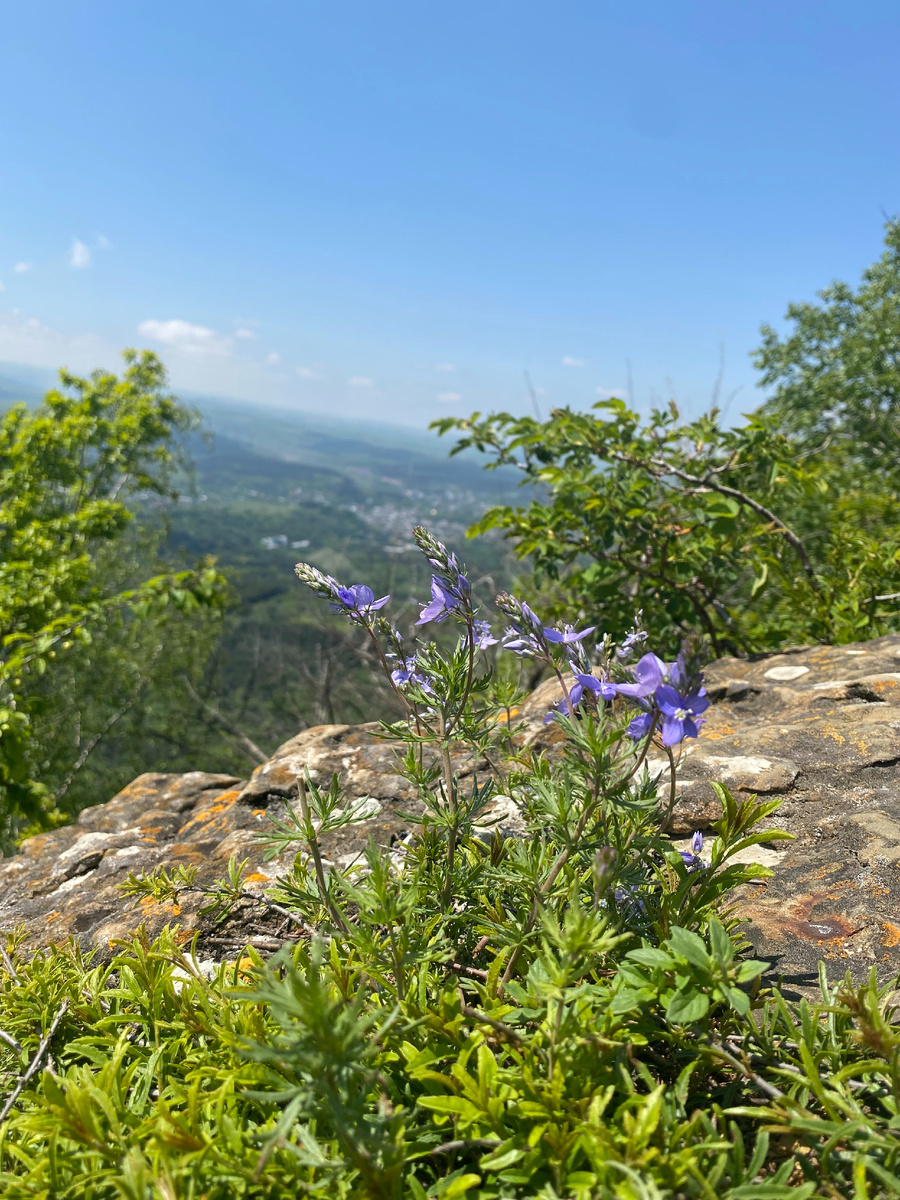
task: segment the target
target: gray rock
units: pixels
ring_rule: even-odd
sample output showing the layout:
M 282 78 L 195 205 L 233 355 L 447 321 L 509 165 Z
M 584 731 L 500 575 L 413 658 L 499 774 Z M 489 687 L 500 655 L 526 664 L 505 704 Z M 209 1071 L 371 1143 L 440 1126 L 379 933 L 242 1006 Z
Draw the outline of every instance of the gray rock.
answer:
M 833 974 L 865 975 L 873 964 L 886 974 L 900 971 L 900 635 L 851 646 L 803 648 L 754 662 L 726 658 L 712 665 L 706 677 L 712 706 L 699 740 L 687 744 L 677 769 L 677 799 L 669 831 L 681 838 L 718 820 L 720 807 L 711 784 L 722 781 L 736 794 L 784 798 L 774 823 L 795 835 L 795 842 L 764 845 L 755 854 L 776 873 L 767 883 L 745 888 L 736 900 L 750 940 L 775 971 L 802 990 L 814 983 L 820 959 Z M 318 726 L 289 739 L 246 783 L 221 774 L 142 775 L 109 802 L 82 812 L 76 824 L 26 840 L 17 855 L 0 862 L 0 930 L 22 926 L 32 948 L 75 938 L 103 955 L 143 923 L 152 936 L 166 924 L 177 925 L 184 941 L 199 933 L 209 940 L 209 952 L 261 931 L 277 941 L 279 922 L 250 900 L 241 904 L 224 932 L 199 915 L 203 897 L 183 892 L 180 905 L 127 902 L 118 888 L 131 872 L 194 865 L 201 885 L 218 881 L 232 856 L 246 861 L 247 890 L 261 893 L 294 859 L 290 851 L 268 863 L 259 836 L 268 827 L 267 812 L 292 802 L 303 770 L 325 785 L 337 773 L 350 803 L 365 802 L 369 816 L 326 839 L 325 852 L 335 864 L 358 860 L 370 837 L 386 848 L 403 840 L 418 806 L 414 793 L 397 771 L 397 746 L 378 736 L 378 725 Z M 556 755 L 563 735 L 543 717 L 561 695 L 553 679 L 537 689 L 517 714 L 523 723 L 517 738 L 522 750 Z M 521 832 L 521 819 L 509 797 L 501 797 L 480 833 L 489 838 L 492 819 L 511 836 Z M 459 750 L 453 764 L 463 777 L 485 773 L 489 765 Z M 655 756 L 648 765 L 668 794 L 667 760 Z

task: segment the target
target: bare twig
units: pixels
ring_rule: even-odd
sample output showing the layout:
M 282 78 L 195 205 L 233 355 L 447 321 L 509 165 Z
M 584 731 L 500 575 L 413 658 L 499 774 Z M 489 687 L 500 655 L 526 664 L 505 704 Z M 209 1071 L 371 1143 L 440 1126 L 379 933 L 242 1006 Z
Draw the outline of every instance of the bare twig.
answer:
M 81 769 L 94 749 L 120 719 L 134 706 L 149 683 L 149 673 L 145 673 L 141 678 L 134 694 L 108 718 L 101 730 L 88 741 L 55 794 L 57 801 L 64 796 L 77 774 Z M 148 672 L 163 649 L 162 644 L 157 644 L 147 664 Z
M 528 371 L 524 370 L 523 374 L 525 379 L 527 388 L 534 408 L 537 421 L 542 424 L 542 417 L 536 392 L 532 383 L 530 375 Z
M 714 1054 L 726 1061 L 748 1079 L 761 1091 L 771 1099 L 782 1101 L 785 1097 L 785 1093 L 761 1077 L 747 1065 L 743 1063 L 735 1056 L 718 1044 L 710 1042 L 707 1048 Z
M 707 489 L 732 498 L 749 508 L 778 528 L 797 554 L 805 572 L 815 590 L 819 591 L 819 585 L 811 562 L 802 541 L 772 510 L 740 490 L 719 482 L 716 477 L 717 471 L 714 467 L 703 477 L 694 475 L 664 459 L 653 458 L 643 461 L 617 451 L 610 451 L 610 457 L 633 466 L 645 466 L 657 475 L 674 475 L 691 486 L 691 490 Z
M 475 1138 L 477 1139 L 456 1140 L 445 1142 L 427 1152 L 428 1157 L 449 1154 L 459 1150 L 474 1148 L 484 1148 L 488 1149 L 500 1146 L 502 1142 L 498 1139 L 484 1138 Z
M 13 1091 L 0 1114 L 0 1125 L 6 1119 L 20 1095 L 31 1079 L 37 1072 L 61 1021 L 67 1010 L 68 1004 L 67 999 L 59 1009 L 28 1067 Z
M 268 897 L 263 894 L 259 895 L 246 891 L 241 893 L 241 898 L 253 900 L 259 903 L 263 903 L 271 910 L 277 913 L 303 929 L 310 934 L 315 934 L 316 930 L 300 917 L 272 901 Z
M 517 1043 L 522 1041 L 522 1035 L 512 1027 L 491 1017 L 482 1011 L 467 1005 L 461 1005 L 461 1014 L 488 1026 L 507 1039 Z
M 270 757 L 254 742 L 217 709 L 202 698 L 196 691 L 186 674 L 182 673 L 181 677 L 185 687 L 190 695 L 204 710 L 210 717 L 230 733 L 240 744 L 250 756 L 260 763 L 268 762 Z
M 697 488 L 707 488 L 735 499 L 772 523 L 784 534 L 785 538 L 798 555 L 804 570 L 817 592 L 819 587 L 812 564 L 801 540 L 773 511 L 740 490 L 721 483 L 716 480 L 714 472 L 703 478 L 692 475 L 662 460 L 651 460 L 652 465 L 676 476 Z
M 0 944 L 0 955 L 7 970 L 14 982 L 19 983 L 20 979 L 17 973 L 12 960 L 5 947 Z
M 0 1028 L 0 1039 L 8 1045 L 12 1050 L 18 1054 L 23 1054 L 23 1048 L 14 1037 Z
M 113 727 L 136 703 L 138 695 L 135 695 L 111 715 L 105 723 L 101 730 L 90 739 L 82 750 L 72 767 L 55 794 L 57 801 L 64 796 L 77 774 L 84 765 L 92 751 Z
M 486 980 L 489 972 L 479 969 L 455 962 L 450 965 L 453 970 L 467 973 Z

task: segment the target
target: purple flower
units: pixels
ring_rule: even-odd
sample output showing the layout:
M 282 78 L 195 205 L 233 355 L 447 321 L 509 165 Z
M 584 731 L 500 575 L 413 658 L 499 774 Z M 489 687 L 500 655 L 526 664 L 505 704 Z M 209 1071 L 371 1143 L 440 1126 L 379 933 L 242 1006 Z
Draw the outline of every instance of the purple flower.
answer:
M 595 627 L 589 627 L 577 633 L 572 625 L 565 625 L 562 633 L 553 628 L 544 628 L 543 631 L 544 636 L 548 642 L 568 645 L 579 641 L 594 631 Z
M 616 650 L 616 657 L 620 660 L 624 660 L 631 656 L 637 646 L 638 646 L 648 638 L 648 632 L 635 628 L 625 637 L 622 643 Z
M 640 698 L 648 696 L 659 688 L 667 674 L 667 665 L 653 653 L 648 653 L 641 658 L 633 669 L 636 682 L 632 684 L 621 684 L 615 685 L 618 693 L 629 697 Z
M 413 676 L 417 663 L 417 658 L 413 656 L 400 661 L 402 662 L 391 672 L 391 678 L 395 685 L 399 686 L 408 682 Z
M 497 644 L 497 640 L 491 636 L 491 627 L 489 622 L 485 620 L 474 621 L 473 632 L 476 648 L 483 651 L 487 649 L 489 646 Z
M 504 649 L 509 650 L 521 657 L 536 657 L 543 654 L 543 650 L 537 639 L 532 633 L 524 631 L 512 625 L 503 636 L 502 643 Z
M 654 722 L 653 714 L 648 711 L 640 714 L 632 719 L 627 728 L 626 732 L 627 736 L 637 741 L 648 735 L 653 726 Z
M 597 697 L 607 700 L 613 699 L 616 694 L 615 687 L 606 681 L 597 678 L 591 674 L 575 673 L 576 682 L 569 692 L 572 707 L 577 706 L 583 697 L 585 691 L 590 691 Z
M 531 622 L 535 629 L 542 629 L 542 621 L 526 603 L 522 602 L 521 607 L 522 614 Z
M 699 725 L 704 722 L 696 720 L 709 706 L 709 699 L 696 693 L 683 696 L 672 687 L 663 683 L 656 689 L 655 700 L 663 715 L 662 738 L 664 746 L 671 746 L 679 743 L 687 737 L 696 738 L 699 732 Z
M 348 587 L 338 586 L 335 595 L 337 603 L 329 603 L 333 611 L 349 613 L 353 615 L 364 616 L 381 608 L 390 601 L 390 595 L 384 596 L 376 601 L 373 590 L 365 584 L 355 584 Z
M 685 865 L 689 871 L 695 871 L 701 869 L 704 865 L 700 859 L 690 851 L 679 851 Z
M 431 582 L 432 600 L 421 610 L 420 619 L 416 622 L 417 626 L 431 622 L 440 623 L 455 609 L 461 604 L 461 597 L 456 592 L 446 585 L 445 581 L 437 576 L 432 576 Z M 469 586 L 462 575 L 459 582 L 465 582 Z
M 418 685 L 425 693 L 432 693 L 433 689 L 427 677 L 416 671 L 417 664 L 417 657 L 413 656 L 400 661 L 399 665 L 391 672 L 391 679 L 398 688 L 410 684 Z
M 702 851 L 704 841 L 702 832 L 698 830 L 693 835 L 691 841 L 691 851 L 695 856 L 699 856 Z

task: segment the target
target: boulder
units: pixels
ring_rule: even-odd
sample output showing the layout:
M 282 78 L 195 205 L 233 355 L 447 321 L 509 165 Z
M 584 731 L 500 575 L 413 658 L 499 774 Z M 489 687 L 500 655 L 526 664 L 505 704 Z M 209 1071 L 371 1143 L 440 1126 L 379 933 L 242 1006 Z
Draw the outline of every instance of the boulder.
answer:
M 861 977 L 874 965 L 885 975 L 900 971 L 900 635 L 848 646 L 802 648 L 754 661 L 718 660 L 706 672 L 711 705 L 700 738 L 685 745 L 678 767 L 678 797 L 669 831 L 678 845 L 696 829 L 706 830 L 721 813 L 711 782 L 722 781 L 737 795 L 779 796 L 783 803 L 773 823 L 795 835 L 795 841 L 766 844 L 745 856 L 774 868 L 774 878 L 742 890 L 737 908 L 756 953 L 773 963 L 773 972 L 802 991 L 814 985 L 821 959 L 833 977 L 848 968 Z M 0 930 L 24 929 L 26 945 L 34 948 L 73 939 L 103 955 L 143 923 L 152 935 L 169 923 L 186 942 L 196 934 L 212 956 L 222 957 L 244 937 L 274 948 L 291 923 L 261 902 L 247 897 L 221 927 L 199 913 L 207 899 L 198 891 L 184 891 L 176 905 L 124 899 L 119 886 L 132 872 L 194 866 L 198 886 L 216 883 L 233 857 L 245 863 L 246 892 L 258 897 L 293 862 L 293 850 L 266 861 L 267 813 L 295 800 L 297 778 L 304 769 L 325 785 L 337 773 L 349 802 L 365 803 L 366 819 L 325 839 L 324 853 L 334 863 L 347 864 L 361 856 L 370 836 L 387 848 L 404 836 L 418 809 L 413 791 L 397 772 L 395 746 L 372 725 L 318 725 L 289 740 L 246 781 L 197 772 L 180 775 L 143 774 L 108 803 L 85 810 L 74 824 L 27 840 L 17 854 L 0 863 Z M 562 733 L 543 719 L 560 694 L 555 679 L 540 686 L 521 709 L 520 747 L 555 754 Z M 460 750 L 452 759 L 463 779 L 489 770 L 489 764 Z M 647 767 L 668 790 L 668 760 L 654 755 Z M 504 798 L 495 816 L 515 833 L 517 815 Z

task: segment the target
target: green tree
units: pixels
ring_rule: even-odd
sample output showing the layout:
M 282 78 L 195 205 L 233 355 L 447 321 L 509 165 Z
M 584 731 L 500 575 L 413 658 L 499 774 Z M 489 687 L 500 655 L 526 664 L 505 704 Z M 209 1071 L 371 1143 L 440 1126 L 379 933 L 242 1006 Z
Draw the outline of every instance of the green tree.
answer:
M 470 533 L 500 527 L 515 543 L 520 558 L 530 554 L 538 587 L 557 595 L 559 612 L 576 602 L 583 613 L 618 638 L 641 609 L 653 637 L 670 652 L 691 629 L 703 630 L 717 653 L 753 654 L 800 642 L 846 642 L 896 629 L 900 582 L 900 507 L 897 494 L 900 421 L 900 225 L 888 224 L 885 255 L 865 272 L 858 292 L 837 283 L 822 293 L 823 305 L 792 305 L 787 314 L 795 327 L 783 340 L 766 325 L 757 359 L 764 386 L 776 386 L 773 395 L 738 429 L 723 428 L 716 410 L 694 422 L 683 422 L 674 404 L 644 420 L 619 399 L 595 405 L 593 414 L 557 409 L 546 422 L 501 413 L 435 422 L 437 430 L 462 434 L 452 453 L 472 446 L 491 457 L 490 466 L 515 465 L 534 489 L 529 504 L 492 508 Z
M 791 304 L 786 314 L 793 327 L 783 339 L 768 324 L 762 327 L 763 340 L 753 359 L 762 373 L 761 386 L 776 388 L 763 409 L 785 433 L 798 438 L 809 448 L 828 440 L 834 453 L 839 452 L 850 461 L 897 477 L 900 445 L 900 221 L 887 223 L 884 254 L 863 273 L 861 284 L 855 292 L 847 283 L 836 282 L 820 293 L 822 304 Z
M 138 704 L 146 685 L 139 676 L 152 670 L 154 650 L 148 643 L 163 644 L 184 620 L 202 623 L 220 612 L 224 597 L 223 581 L 210 562 L 186 571 L 147 570 L 148 562 L 159 566 L 150 541 L 135 531 L 134 501 L 175 497 L 175 473 L 185 465 L 180 447 L 198 418 L 166 391 L 166 371 L 153 353 L 127 350 L 123 377 L 97 371 L 87 380 L 62 371 L 60 388 L 50 391 L 36 411 L 18 404 L 0 419 L 0 811 L 8 838 L 22 821 L 45 822 L 59 816 L 46 772 L 61 782 L 73 771 L 86 746 L 73 734 L 80 717 L 79 700 L 90 694 L 91 673 L 103 654 L 84 654 L 95 639 L 106 645 L 106 664 L 122 660 L 124 646 L 131 646 L 131 708 Z M 101 687 L 92 698 L 94 723 L 102 727 L 118 710 Z

